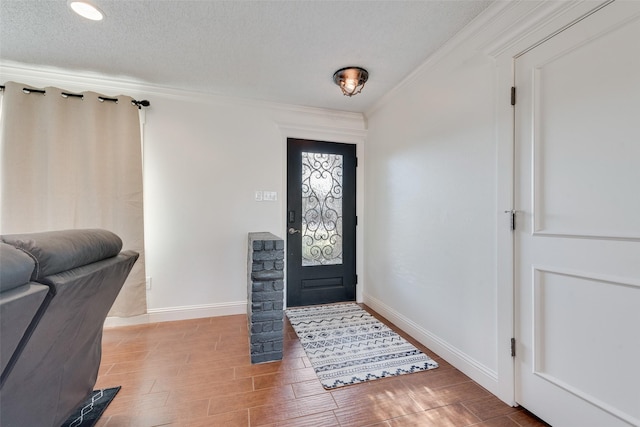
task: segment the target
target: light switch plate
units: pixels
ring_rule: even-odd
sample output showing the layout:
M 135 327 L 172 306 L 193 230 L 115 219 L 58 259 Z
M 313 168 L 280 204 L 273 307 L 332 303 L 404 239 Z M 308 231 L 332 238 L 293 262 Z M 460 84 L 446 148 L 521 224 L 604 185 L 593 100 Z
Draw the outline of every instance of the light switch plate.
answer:
M 276 201 L 277 199 L 277 192 L 273 191 L 263 191 L 263 200 L 268 201 Z

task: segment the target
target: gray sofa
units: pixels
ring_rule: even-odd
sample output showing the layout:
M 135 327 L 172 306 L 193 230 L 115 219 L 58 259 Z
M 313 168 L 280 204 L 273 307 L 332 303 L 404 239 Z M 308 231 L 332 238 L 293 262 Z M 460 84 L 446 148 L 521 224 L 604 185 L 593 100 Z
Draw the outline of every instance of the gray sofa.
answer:
M 134 251 L 122 251 L 122 240 L 108 230 L 70 230 L 0 236 L 0 427 L 59 427 L 90 394 L 96 381 L 101 357 L 102 328 L 106 316 L 138 256 Z

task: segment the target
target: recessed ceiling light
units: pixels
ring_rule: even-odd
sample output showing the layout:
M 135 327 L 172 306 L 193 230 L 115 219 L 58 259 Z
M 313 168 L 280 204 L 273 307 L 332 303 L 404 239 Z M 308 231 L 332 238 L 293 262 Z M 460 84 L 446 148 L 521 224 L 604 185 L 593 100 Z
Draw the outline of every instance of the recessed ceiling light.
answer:
M 76 0 L 68 0 L 68 5 L 74 12 L 83 17 L 91 20 L 98 21 L 103 20 L 104 14 L 96 5 L 89 1 L 83 0 L 84 1 Z

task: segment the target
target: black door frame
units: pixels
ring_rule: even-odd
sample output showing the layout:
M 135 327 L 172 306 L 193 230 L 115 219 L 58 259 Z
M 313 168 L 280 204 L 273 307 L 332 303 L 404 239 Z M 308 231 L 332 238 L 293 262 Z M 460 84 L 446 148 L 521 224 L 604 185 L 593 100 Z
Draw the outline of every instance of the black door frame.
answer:
M 356 286 L 357 282 L 356 267 L 356 227 L 357 223 L 356 208 L 357 185 L 356 180 L 356 152 L 357 146 L 353 144 L 292 138 L 287 138 L 287 207 L 285 220 L 287 241 L 287 306 L 297 306 L 356 300 Z M 343 248 L 343 263 L 339 265 L 326 265 L 302 267 L 301 244 L 301 232 L 288 233 L 288 229 L 301 230 L 302 219 L 300 214 L 301 200 L 300 192 L 301 183 L 290 178 L 302 175 L 300 156 L 301 151 L 342 154 L 344 163 L 343 184 Z

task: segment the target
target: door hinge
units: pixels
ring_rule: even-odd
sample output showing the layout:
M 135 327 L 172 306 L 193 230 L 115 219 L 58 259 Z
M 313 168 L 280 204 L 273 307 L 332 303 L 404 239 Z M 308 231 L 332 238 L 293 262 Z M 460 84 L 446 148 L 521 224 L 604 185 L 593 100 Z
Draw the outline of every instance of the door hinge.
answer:
M 355 284 L 358 284 L 358 275 L 355 275 Z
M 511 87 L 510 98 L 510 102 L 512 106 L 515 106 L 516 104 L 516 89 L 515 87 Z
M 355 166 L 357 169 L 358 165 L 358 159 L 359 158 L 355 157 Z
M 355 219 L 355 224 L 357 227 L 358 223 L 358 216 L 356 216 Z
M 515 338 L 511 338 L 510 343 L 511 358 L 516 356 L 516 342 Z
M 516 210 L 507 210 L 503 212 L 510 214 L 510 227 L 511 231 L 515 231 L 516 229 Z

